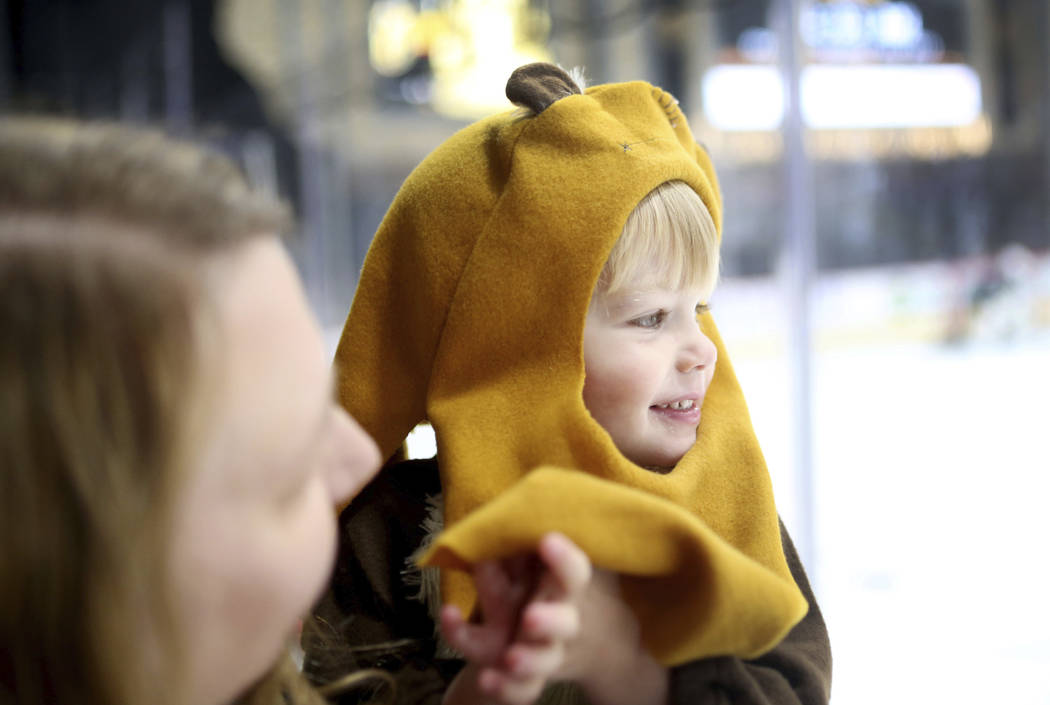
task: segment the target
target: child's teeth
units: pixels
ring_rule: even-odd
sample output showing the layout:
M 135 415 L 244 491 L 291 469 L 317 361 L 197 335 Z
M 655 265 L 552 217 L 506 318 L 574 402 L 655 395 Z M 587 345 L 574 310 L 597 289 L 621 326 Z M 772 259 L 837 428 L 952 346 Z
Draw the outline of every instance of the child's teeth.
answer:
M 678 410 L 682 410 L 692 408 L 693 404 L 693 400 L 682 400 L 680 401 L 672 402 L 670 405 L 671 408 Z
M 655 408 L 681 410 L 690 409 L 694 407 L 694 400 L 690 399 L 660 404 L 654 405 L 657 407 Z

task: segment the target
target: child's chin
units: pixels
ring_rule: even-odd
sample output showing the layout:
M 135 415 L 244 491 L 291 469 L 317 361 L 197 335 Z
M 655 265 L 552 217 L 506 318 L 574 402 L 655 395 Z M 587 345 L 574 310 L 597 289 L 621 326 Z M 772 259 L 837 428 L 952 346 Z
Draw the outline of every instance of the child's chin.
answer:
M 641 462 L 634 460 L 635 463 L 647 470 L 661 474 L 665 474 L 670 473 L 674 469 L 678 462 L 684 455 L 685 450 L 678 454 L 666 454 L 666 453 L 646 455 Z
M 674 470 L 674 466 L 666 467 L 668 466 L 648 465 L 643 465 L 642 468 L 648 471 L 658 474 L 668 474 Z

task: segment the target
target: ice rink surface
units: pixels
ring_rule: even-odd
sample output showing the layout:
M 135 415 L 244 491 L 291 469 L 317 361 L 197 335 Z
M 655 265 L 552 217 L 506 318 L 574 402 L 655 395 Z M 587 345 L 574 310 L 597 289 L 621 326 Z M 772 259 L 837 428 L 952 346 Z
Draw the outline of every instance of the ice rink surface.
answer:
M 1050 699 L 1050 338 L 1050 256 L 1026 256 L 982 298 L 973 292 L 988 291 L 989 262 L 936 263 L 824 276 L 814 286 L 812 304 L 811 398 L 813 545 L 802 547 L 831 633 L 835 662 L 833 702 L 838 705 L 933 703 L 1047 705 Z M 790 354 L 787 331 L 791 319 L 775 281 L 728 283 L 716 310 L 770 468 L 779 506 L 790 531 L 804 537 L 804 506 L 794 468 Z
M 1046 514 L 1050 490 L 1050 335 L 1017 344 L 983 344 L 946 347 L 899 345 L 816 353 L 813 364 L 813 431 L 815 551 L 812 577 L 832 636 L 835 659 L 834 703 L 1011 703 L 1018 705 L 1050 704 L 1050 531 Z M 735 360 L 789 528 L 798 522 L 794 484 L 782 471 L 790 456 L 782 414 L 789 412 L 787 381 L 782 360 Z

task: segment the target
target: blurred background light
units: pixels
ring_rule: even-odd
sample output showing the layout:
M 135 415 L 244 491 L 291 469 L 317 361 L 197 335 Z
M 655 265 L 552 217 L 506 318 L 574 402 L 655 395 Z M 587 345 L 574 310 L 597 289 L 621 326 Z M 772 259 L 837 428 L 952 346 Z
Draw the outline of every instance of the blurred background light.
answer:
M 400 93 L 409 104 L 429 103 L 436 112 L 455 118 L 474 119 L 509 107 L 502 88 L 508 75 L 520 65 L 537 61 L 549 61 L 553 59 L 544 42 L 551 22 L 546 11 L 525 0 L 454 0 L 428 4 L 426 9 L 417 10 L 413 3 L 392 0 L 373 3 L 368 30 L 369 54 L 373 68 L 381 75 L 401 80 Z
M 707 69 L 702 80 L 702 97 L 705 115 L 709 123 L 717 129 L 737 131 L 758 130 L 777 130 L 781 124 L 785 110 L 783 84 L 776 66 L 723 64 Z
M 812 129 L 959 126 L 975 123 L 981 115 L 981 87 L 979 78 L 971 67 L 962 64 L 890 65 L 813 65 L 805 67 L 801 76 L 802 113 L 806 124 Z
M 369 40 L 369 57 L 372 67 L 382 76 L 395 76 L 407 72 L 424 48 L 424 42 L 419 30 L 419 16 L 413 3 L 401 0 L 384 0 L 373 4 L 369 14 L 368 28 Z
M 974 124 L 980 119 L 982 110 L 980 79 L 972 67 L 962 64 L 898 65 L 891 64 L 825 65 L 806 65 L 800 76 L 801 109 L 806 127 L 817 129 L 901 128 L 908 127 L 954 127 Z M 784 92 L 779 70 L 775 66 L 746 64 L 724 64 L 710 68 L 703 77 L 702 92 L 707 120 L 716 128 L 729 131 L 772 130 L 780 127 L 784 112 Z

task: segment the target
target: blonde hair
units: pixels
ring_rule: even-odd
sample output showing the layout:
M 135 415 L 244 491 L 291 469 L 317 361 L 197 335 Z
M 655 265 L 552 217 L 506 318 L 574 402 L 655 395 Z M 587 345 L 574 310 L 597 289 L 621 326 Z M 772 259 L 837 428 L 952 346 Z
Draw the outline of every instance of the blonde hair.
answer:
M 0 121 L 0 383 L 0 571 L 4 585 L 0 606 L 0 693 L 23 705 L 74 703 L 113 705 L 173 700 L 179 689 L 180 641 L 171 613 L 166 555 L 174 493 L 183 476 L 201 390 L 195 384 L 201 353 L 199 338 L 205 261 L 252 239 L 286 230 L 292 223 L 286 208 L 251 191 L 227 159 L 148 131 L 56 120 L 7 118 Z M 158 635 L 161 654 L 146 654 L 140 638 L 146 627 Z
M 596 285 L 596 293 L 602 295 L 614 294 L 627 288 L 655 286 L 677 289 L 697 288 L 705 292 L 705 300 L 714 289 L 719 275 L 719 235 L 709 212 L 696 192 L 682 181 L 668 181 L 649 192 L 638 204 L 628 218 L 620 236 L 610 252 Z

